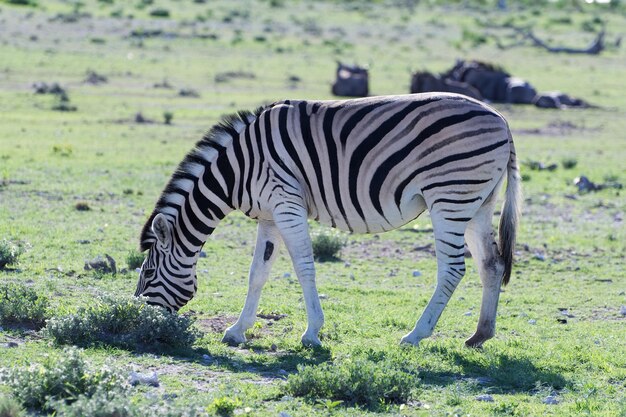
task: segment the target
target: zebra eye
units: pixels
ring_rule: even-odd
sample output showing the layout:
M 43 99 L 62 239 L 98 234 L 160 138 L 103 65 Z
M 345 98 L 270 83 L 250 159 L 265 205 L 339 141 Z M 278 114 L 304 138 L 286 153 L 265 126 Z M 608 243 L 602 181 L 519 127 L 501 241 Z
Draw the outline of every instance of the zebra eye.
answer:
M 156 268 L 147 268 L 143 270 L 144 278 L 150 279 L 154 277 L 155 269 Z

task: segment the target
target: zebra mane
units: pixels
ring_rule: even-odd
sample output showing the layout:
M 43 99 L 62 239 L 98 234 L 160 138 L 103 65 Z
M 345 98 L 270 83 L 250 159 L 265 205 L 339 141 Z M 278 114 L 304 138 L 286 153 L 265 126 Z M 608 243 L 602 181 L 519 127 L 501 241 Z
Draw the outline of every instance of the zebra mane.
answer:
M 179 164 L 159 198 L 152 213 L 144 225 L 140 237 L 140 251 L 147 251 L 157 239 L 152 230 L 152 223 L 157 214 L 163 213 L 171 217 L 176 217 L 172 213 L 171 203 L 176 203 L 180 205 L 184 198 L 181 192 L 189 192 L 199 174 L 199 169 L 211 163 L 217 158 L 219 150 L 228 146 L 236 136 L 257 119 L 260 114 L 271 105 L 258 107 L 254 112 L 246 111 L 240 111 L 234 114 L 223 116 L 221 120 L 211 128 Z

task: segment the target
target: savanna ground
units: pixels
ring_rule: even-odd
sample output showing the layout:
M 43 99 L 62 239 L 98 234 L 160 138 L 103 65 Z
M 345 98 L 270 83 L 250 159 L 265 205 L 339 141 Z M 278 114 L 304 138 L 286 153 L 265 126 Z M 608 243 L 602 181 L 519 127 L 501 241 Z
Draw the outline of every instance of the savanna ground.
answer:
M 445 311 L 433 336 L 416 348 L 399 347 L 399 338 L 411 329 L 434 289 L 436 264 L 432 251 L 433 239 L 427 214 L 400 230 L 375 236 L 349 235 L 339 262 L 318 263 L 318 285 L 326 315 L 322 349 L 310 350 L 299 346 L 306 319 L 300 288 L 284 250 L 263 293 L 260 310 L 270 318 L 259 318 L 245 346 L 234 348 L 220 344 L 222 333 L 242 309 L 256 226 L 240 214 L 229 215 L 204 247 L 207 257 L 199 260 L 199 293 L 182 311 L 193 316 L 202 335 L 191 350 L 178 354 L 147 354 L 103 346 L 83 351 L 89 361 L 141 372 L 157 371 L 161 387 L 136 387 L 133 400 L 142 404 L 161 401 L 206 406 L 226 397 L 233 400 L 236 414 L 267 416 L 283 412 L 289 415 L 626 415 L 626 321 L 619 308 L 626 303 L 626 264 L 625 191 L 612 187 L 581 195 L 571 181 L 582 174 L 598 184 L 626 182 L 626 48 L 614 46 L 626 26 L 625 7 L 566 2 L 535 5 L 513 5 L 501 12 L 490 1 L 482 5 L 399 2 L 211 1 L 42 1 L 26 7 L 0 1 L 0 237 L 26 248 L 17 265 L 0 271 L 0 282 L 23 282 L 50 300 L 52 317 L 74 311 L 102 294 L 131 294 L 135 288 L 137 273 L 100 274 L 83 270 L 84 262 L 106 252 L 123 268 L 128 252 L 137 248 L 139 232 L 174 167 L 204 132 L 226 114 L 286 98 L 328 99 L 337 59 L 370 65 L 372 95 L 407 93 L 411 70 L 444 71 L 459 57 L 492 62 L 531 82 L 540 91 L 561 90 L 600 106 L 585 110 L 542 110 L 529 106 L 496 105 L 510 122 L 521 162 L 557 163 L 556 171 L 523 169 L 525 202 L 513 278 L 501 295 L 496 337 L 481 350 L 464 349 L 463 342 L 475 329 L 480 301 L 480 284 L 475 265 L 468 258 L 468 272 Z M 389 358 L 418 373 L 419 380 L 406 403 L 365 405 L 289 395 L 284 386 L 300 365 L 340 364 L 357 358 Z M 604 24 L 608 48 L 598 56 L 552 54 L 529 45 L 500 49 L 491 34 L 506 42 L 510 31 L 491 27 L 509 23 L 533 26 L 535 33 L 555 44 L 585 47 Z M 0 332 L 0 342 L 12 347 L 0 347 L 0 368 L 24 367 L 41 360 L 44 354 L 63 349 L 36 332 L 6 325 Z M 58 83 L 67 90 L 71 111 L 52 110 L 61 103 L 54 95 L 33 93 L 35 82 Z M 106 77 L 106 83 L 85 82 L 89 70 Z M 184 89 L 196 91 L 197 97 L 179 93 Z M 0 385 L 0 396 L 10 393 L 9 387 Z M 136 123 L 138 112 L 150 123 Z

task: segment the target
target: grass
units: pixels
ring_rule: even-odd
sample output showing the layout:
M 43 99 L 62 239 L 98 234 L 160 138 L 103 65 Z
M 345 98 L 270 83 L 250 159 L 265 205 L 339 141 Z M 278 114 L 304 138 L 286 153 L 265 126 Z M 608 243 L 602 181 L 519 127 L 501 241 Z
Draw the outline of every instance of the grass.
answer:
M 527 46 L 499 50 L 491 34 L 507 36 L 492 25 L 533 26 L 535 35 L 556 45 L 585 46 L 596 34 L 587 31 L 605 21 L 608 46 L 625 27 L 623 5 L 551 3 L 539 7 L 522 1 L 501 12 L 469 2 L 416 4 L 414 12 L 396 2 L 186 2 L 161 0 L 148 4 L 86 0 L 76 15 L 73 3 L 53 0 L 26 7 L 0 2 L 0 18 L 7 29 L 0 34 L 0 237 L 29 250 L 0 272 L 1 285 L 24 285 L 38 297 L 18 296 L 18 313 L 50 320 L 59 337 L 1 323 L 0 344 L 17 343 L 17 348 L 1 348 L 0 368 L 27 370 L 30 364 L 41 363 L 45 354 L 63 356 L 65 343 L 85 345 L 81 355 L 97 370 L 105 366 L 159 374 L 160 388 L 140 386 L 113 399 L 101 394 L 79 396 L 64 412 L 85 416 L 109 403 L 115 410 L 154 410 L 154 415 L 207 415 L 212 404 L 222 404 L 236 415 L 346 416 L 353 415 L 624 415 L 626 355 L 622 346 L 625 260 L 624 191 L 614 187 L 579 195 L 572 179 L 584 175 L 597 184 L 626 182 L 624 136 L 626 130 L 625 49 L 610 47 L 598 56 L 552 54 Z M 464 349 L 463 342 L 475 329 L 480 301 L 480 282 L 473 260 L 432 336 L 418 348 L 402 349 L 397 341 L 413 327 L 435 286 L 436 263 L 432 253 L 433 236 L 427 214 L 398 231 L 373 236 L 346 235 L 340 262 L 317 263 L 317 278 L 326 319 L 320 351 L 301 348 L 299 340 L 306 323 L 301 289 L 283 248 L 265 287 L 260 307 L 266 318 L 259 318 L 247 345 L 234 349 L 219 343 L 224 329 L 235 321 L 244 303 L 256 225 L 240 214 L 228 215 L 205 245 L 197 267 L 199 291 L 182 313 L 195 320 L 182 328 L 199 332 L 191 341 L 179 326 L 165 327 L 165 334 L 185 339 L 184 348 L 158 347 L 141 338 L 152 330 L 130 303 L 116 309 L 100 300 L 105 293 L 118 297 L 134 293 L 137 274 L 100 275 L 84 271 L 85 262 L 105 253 L 132 269 L 143 256 L 128 254 L 138 247 L 138 235 L 161 191 L 184 154 L 222 115 L 286 98 L 329 99 L 337 59 L 370 66 L 372 94 L 407 93 L 411 70 L 440 72 L 452 66 L 456 57 L 494 62 L 543 91 L 559 90 L 595 103 L 600 108 L 576 111 L 547 111 L 528 106 L 496 106 L 511 124 L 519 159 L 558 165 L 552 171 L 523 168 L 525 202 L 513 278 L 501 294 L 496 337 L 481 350 Z M 75 111 L 52 111 L 59 98 L 49 94 L 35 94 L 32 85 L 38 82 L 66 87 Z M 344 394 L 349 383 L 365 384 L 369 375 L 379 374 L 364 399 Z M 296 395 L 289 389 L 301 379 L 318 391 L 313 395 Z M 105 76 L 109 82 L 96 85 L 83 82 L 89 69 Z M 168 9 L 170 18 L 149 16 L 155 8 Z M 387 388 L 410 393 L 392 401 Z M 181 89 L 197 90 L 198 98 L 179 96 Z M 0 397 L 13 391 L 9 385 L 0 383 Z M 61 14 L 78 20 L 70 24 L 54 18 Z M 155 123 L 134 123 L 136 113 Z M 490 394 L 494 402 L 476 401 L 476 396 Z M 314 235 L 329 231 L 311 222 Z M 543 403 L 552 394 L 559 403 Z M 36 307 L 44 297 L 48 308 Z M 106 327 L 118 323 L 120 332 Z

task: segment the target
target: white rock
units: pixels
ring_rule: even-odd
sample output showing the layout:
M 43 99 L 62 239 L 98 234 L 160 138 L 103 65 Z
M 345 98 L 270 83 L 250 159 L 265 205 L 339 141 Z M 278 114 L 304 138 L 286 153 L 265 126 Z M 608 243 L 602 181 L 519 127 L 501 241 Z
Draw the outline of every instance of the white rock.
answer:
M 530 319 L 529 321 L 528 319 L 528 323 L 532 325 L 535 325 L 536 324 L 536 320 L 534 319 Z
M 462 315 L 467 316 L 472 316 L 473 313 L 470 311 L 466 312 Z
M 291 415 L 286 412 L 282 411 L 279 413 L 279 417 L 291 417 Z
M 620 314 L 626 316 L 626 305 L 622 305 L 620 308 Z
M 494 401 L 493 397 L 489 394 L 482 394 L 477 396 L 474 398 L 478 401 L 490 402 L 494 402 Z
M 143 374 L 132 371 L 130 374 L 130 384 L 134 386 L 141 384 L 157 387 L 159 386 L 158 376 L 155 371 L 151 374 Z
M 291 276 L 292 275 L 288 272 L 286 272 L 283 274 L 283 278 L 290 278 Z
M 422 275 L 422 273 L 420 271 L 416 270 L 415 269 L 412 273 L 413 278 L 414 277 L 418 277 Z

